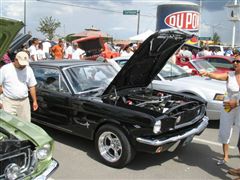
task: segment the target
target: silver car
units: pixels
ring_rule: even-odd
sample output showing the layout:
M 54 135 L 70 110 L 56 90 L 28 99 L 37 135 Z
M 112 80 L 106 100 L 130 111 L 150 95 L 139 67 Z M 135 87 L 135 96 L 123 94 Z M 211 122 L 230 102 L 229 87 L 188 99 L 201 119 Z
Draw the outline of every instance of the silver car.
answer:
M 152 85 L 153 89 L 179 92 L 187 94 L 189 94 L 200 97 L 207 101 L 207 109 L 206 113 L 210 120 L 219 120 L 220 118 L 220 111 L 223 105 L 223 103 L 222 103 L 224 95 L 226 91 L 226 83 L 223 81 L 219 81 L 204 77 L 196 76 L 192 76 L 190 75 L 184 70 L 180 67 L 176 65 L 168 62 L 157 76 L 152 82 Z

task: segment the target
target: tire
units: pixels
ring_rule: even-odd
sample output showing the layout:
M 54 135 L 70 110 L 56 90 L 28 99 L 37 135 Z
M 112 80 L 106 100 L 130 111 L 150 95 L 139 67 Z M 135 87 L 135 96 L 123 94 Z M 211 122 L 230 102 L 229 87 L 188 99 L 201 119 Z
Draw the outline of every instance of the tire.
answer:
M 132 147 L 129 141 L 123 131 L 113 125 L 102 125 L 104 126 L 100 127 L 96 134 L 95 139 L 95 146 L 97 153 L 100 158 L 102 162 L 108 166 L 116 168 L 122 168 L 126 166 L 134 157 L 135 156 L 135 152 Z

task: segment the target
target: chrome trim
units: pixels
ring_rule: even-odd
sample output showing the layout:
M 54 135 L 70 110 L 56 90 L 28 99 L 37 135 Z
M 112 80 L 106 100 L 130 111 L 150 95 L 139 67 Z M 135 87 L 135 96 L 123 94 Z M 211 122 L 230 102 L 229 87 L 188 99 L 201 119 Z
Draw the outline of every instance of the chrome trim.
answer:
M 204 106 L 200 106 L 202 107 L 199 107 L 201 114 L 200 114 L 197 116 L 192 120 L 186 123 L 181 124 L 177 125 L 176 125 L 174 129 L 179 129 L 184 127 L 187 126 L 191 125 L 195 123 L 199 120 L 202 115 L 203 117 L 203 113 L 206 112 L 206 107 L 203 112 L 203 110 Z
M 152 140 L 144 138 L 138 137 L 136 139 L 137 142 L 149 145 L 156 146 L 160 146 L 168 143 L 175 142 L 176 142 L 183 139 L 193 135 L 201 133 L 206 127 L 207 127 L 209 118 L 206 116 L 204 116 L 202 120 L 203 120 L 200 125 L 197 126 L 199 127 L 194 128 L 187 132 L 181 135 L 176 135 L 178 136 L 171 137 L 165 140 L 157 140 L 159 139 Z
M 57 161 L 53 159 L 52 160 L 47 169 L 40 175 L 32 179 L 35 180 L 47 180 L 50 175 L 57 169 L 59 165 Z

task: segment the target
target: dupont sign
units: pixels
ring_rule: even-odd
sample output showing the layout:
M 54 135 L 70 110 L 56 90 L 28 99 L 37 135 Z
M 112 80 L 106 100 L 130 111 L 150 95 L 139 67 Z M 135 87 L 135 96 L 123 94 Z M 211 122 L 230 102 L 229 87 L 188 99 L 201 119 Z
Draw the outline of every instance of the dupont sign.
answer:
M 180 12 L 175 12 L 171 14 L 170 14 L 166 17 L 164 21 L 166 25 L 170 26 L 168 27 L 173 27 L 182 29 L 192 31 L 197 31 L 199 28 L 199 13 L 195 11 L 178 11 Z
M 173 2 L 159 5 L 157 11 L 157 17 L 156 30 L 173 28 L 177 28 L 187 30 L 193 32 L 198 32 L 199 30 L 199 24 L 200 18 L 199 9 L 199 5 L 194 3 L 176 1 L 178 2 Z

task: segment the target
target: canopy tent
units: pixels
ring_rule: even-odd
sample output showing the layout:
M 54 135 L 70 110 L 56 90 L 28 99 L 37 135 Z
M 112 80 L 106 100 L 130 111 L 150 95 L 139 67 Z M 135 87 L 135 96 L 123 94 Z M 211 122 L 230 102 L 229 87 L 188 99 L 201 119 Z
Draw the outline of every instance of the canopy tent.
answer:
M 155 32 L 149 29 L 148 30 L 142 33 L 135 36 L 130 37 L 129 39 L 133 41 L 143 41 L 148 38 L 148 37 L 154 33 Z

